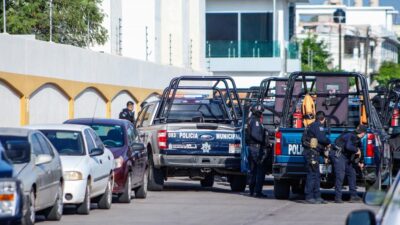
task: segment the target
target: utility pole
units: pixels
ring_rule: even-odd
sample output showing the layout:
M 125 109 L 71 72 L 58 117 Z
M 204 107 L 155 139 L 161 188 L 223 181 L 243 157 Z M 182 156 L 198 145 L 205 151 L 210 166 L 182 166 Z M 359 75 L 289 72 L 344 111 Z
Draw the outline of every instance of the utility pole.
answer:
M 53 15 L 52 16 L 53 12 L 53 0 L 50 0 L 50 5 L 49 9 L 50 7 L 49 18 L 50 22 L 49 35 L 50 35 L 49 40 L 51 43 L 53 40 L 53 25 L 52 21 L 53 17 L 52 19 Z
M 341 72 L 342 68 L 342 26 L 340 22 L 339 24 L 339 69 Z
M 172 35 L 170 32 L 169 37 L 169 65 L 172 65 Z
M 148 49 L 149 51 L 148 40 L 148 28 L 149 27 L 145 26 L 145 49 L 146 57 L 146 61 L 148 61 L 149 54 Z
M 365 55 L 365 77 L 366 75 L 369 80 L 368 69 L 369 63 L 368 58 L 370 46 L 370 26 L 368 26 L 366 32 L 366 40 L 364 53 Z
M 3 33 L 7 33 L 6 26 L 6 0 L 3 0 Z
M 343 9 L 338 8 L 333 14 L 333 16 L 334 22 L 339 24 L 339 39 L 339 59 L 338 57 L 339 65 L 339 70 L 342 70 L 342 23 L 346 23 L 346 14 Z

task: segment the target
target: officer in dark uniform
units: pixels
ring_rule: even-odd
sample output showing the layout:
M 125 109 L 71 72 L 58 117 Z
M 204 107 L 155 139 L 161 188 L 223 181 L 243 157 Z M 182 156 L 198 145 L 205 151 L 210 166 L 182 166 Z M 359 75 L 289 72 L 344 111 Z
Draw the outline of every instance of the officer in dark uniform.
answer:
M 128 101 L 126 105 L 127 107 L 122 110 L 119 115 L 119 119 L 124 119 L 130 121 L 132 123 L 136 122 L 135 121 L 135 114 L 133 110 L 134 106 L 134 103 L 132 101 Z
M 268 197 L 262 193 L 263 184 L 265 179 L 266 168 L 265 163 L 267 155 L 265 146 L 266 138 L 265 128 L 264 127 L 261 119 L 264 109 L 262 105 L 257 105 L 251 108 L 252 113 L 249 120 L 246 131 L 247 135 L 247 143 L 249 147 L 249 153 L 250 175 L 249 184 L 250 194 L 252 197 L 255 193 L 255 197 L 263 198 Z
M 378 86 L 374 88 L 377 93 L 378 94 L 374 96 L 371 101 L 373 105 L 377 111 L 380 117 L 382 113 L 382 111 L 385 105 L 385 95 L 387 91 L 387 88 L 383 86 Z
M 326 137 L 325 126 L 324 128 L 325 120 L 325 113 L 321 111 L 316 113 L 316 119 L 305 131 L 302 138 L 303 145 L 304 149 L 303 154 L 305 158 L 306 162 L 307 171 L 307 175 L 305 187 L 305 197 L 306 203 L 313 204 L 326 204 L 327 202 L 321 198 L 320 185 L 321 178 L 320 174 L 319 165 L 319 158 L 320 156 L 330 144 L 330 140 Z
M 367 131 L 367 127 L 363 125 L 359 125 L 355 131 L 342 134 L 335 141 L 336 148 L 336 152 L 331 152 L 331 159 L 334 165 L 335 175 L 335 203 L 343 203 L 342 195 L 343 182 L 346 174 L 348 180 L 351 197 L 349 202 L 357 202 L 362 199 L 357 195 L 356 186 L 356 166 L 363 167 L 362 161 L 360 161 L 361 157 L 361 140 L 365 135 Z

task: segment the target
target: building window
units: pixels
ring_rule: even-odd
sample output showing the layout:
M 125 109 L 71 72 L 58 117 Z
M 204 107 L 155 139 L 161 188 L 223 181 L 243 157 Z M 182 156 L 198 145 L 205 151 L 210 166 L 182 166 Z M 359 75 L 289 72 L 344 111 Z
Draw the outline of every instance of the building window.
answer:
M 206 39 L 207 43 L 206 50 L 207 57 L 238 57 L 238 13 L 206 13 Z
M 272 57 L 274 48 L 273 37 L 273 18 L 272 13 L 241 13 L 241 57 Z
M 291 40 L 295 33 L 295 5 L 291 4 L 289 7 L 289 40 Z

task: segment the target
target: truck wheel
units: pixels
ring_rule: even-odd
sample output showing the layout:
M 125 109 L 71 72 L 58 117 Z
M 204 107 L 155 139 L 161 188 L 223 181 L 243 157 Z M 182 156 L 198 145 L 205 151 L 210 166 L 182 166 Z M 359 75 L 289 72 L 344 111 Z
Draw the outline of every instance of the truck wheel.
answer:
M 230 186 L 232 191 L 235 192 L 241 192 L 245 191 L 247 182 L 247 177 L 244 175 L 231 175 L 229 179 Z
M 289 199 L 290 195 L 290 184 L 288 181 L 282 180 L 274 180 L 274 194 L 276 199 Z
M 63 214 L 63 191 L 61 183 L 60 182 L 58 189 L 58 191 L 54 205 L 45 212 L 46 219 L 49 220 L 57 221 L 61 220 L 61 218 Z
M 131 203 L 132 189 L 132 174 L 133 173 L 129 172 L 127 178 L 126 183 L 125 181 L 124 192 L 119 196 L 118 201 L 121 203 Z
M 214 174 L 210 173 L 208 173 L 203 180 L 200 181 L 201 186 L 204 187 L 212 187 L 214 183 Z
M 161 191 L 163 190 L 164 180 L 164 176 L 162 170 L 160 169 L 155 168 L 154 165 L 153 160 L 150 160 L 149 172 L 148 181 L 148 190 L 151 191 Z
M 111 208 L 112 200 L 112 185 L 113 179 L 110 177 L 104 194 L 103 194 L 98 202 L 98 208 L 101 209 L 109 209 Z
M 146 170 L 143 176 L 143 184 L 135 190 L 135 196 L 136 198 L 145 199 L 147 197 L 148 183 L 148 174 L 149 170 Z
M 90 186 L 89 181 L 86 182 L 88 182 L 86 186 L 85 195 L 83 203 L 82 203 L 77 206 L 77 211 L 76 209 L 77 214 L 88 215 L 89 215 L 90 211 L 91 202 L 90 193 Z

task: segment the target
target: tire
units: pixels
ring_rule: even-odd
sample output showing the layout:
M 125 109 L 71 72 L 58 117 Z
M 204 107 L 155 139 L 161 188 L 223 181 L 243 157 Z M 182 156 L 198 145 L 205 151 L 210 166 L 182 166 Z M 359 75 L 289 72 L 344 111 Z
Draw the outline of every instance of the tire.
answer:
M 132 173 L 130 172 L 129 171 L 127 179 L 124 186 L 124 191 L 118 198 L 118 202 L 121 203 L 131 203 L 132 191 Z
M 90 185 L 88 180 L 86 187 L 85 195 L 84 200 L 84 202 L 78 205 L 76 210 L 77 214 L 88 215 L 90 214 L 91 203 L 90 192 Z
M 112 185 L 113 179 L 110 177 L 104 194 L 103 194 L 98 202 L 98 208 L 101 209 L 110 209 L 112 204 Z
M 35 223 L 35 219 L 36 215 L 35 210 L 35 195 L 33 190 L 32 189 L 27 200 L 27 209 L 26 213 L 21 219 L 21 224 L 24 225 L 34 225 Z
M 282 180 L 274 180 L 274 194 L 276 199 L 289 199 L 290 195 L 290 184 L 288 181 Z
M 244 192 L 246 188 L 247 181 L 247 177 L 244 175 L 231 175 L 229 181 L 231 189 L 231 191 L 236 192 Z
M 56 200 L 53 206 L 46 211 L 45 216 L 47 220 L 58 221 L 60 221 L 62 217 L 63 213 L 63 192 L 62 185 L 60 182 L 58 189 Z
M 143 176 L 143 183 L 140 187 L 135 190 L 135 196 L 136 198 L 145 199 L 147 197 L 148 183 L 148 176 L 149 170 L 146 170 Z
M 163 190 L 164 180 L 164 176 L 162 170 L 154 167 L 154 163 L 152 159 L 151 158 L 150 162 L 148 180 L 148 190 L 151 191 L 161 191 Z
M 201 186 L 204 187 L 213 187 L 214 181 L 214 174 L 210 173 L 208 173 L 203 180 L 200 181 Z

